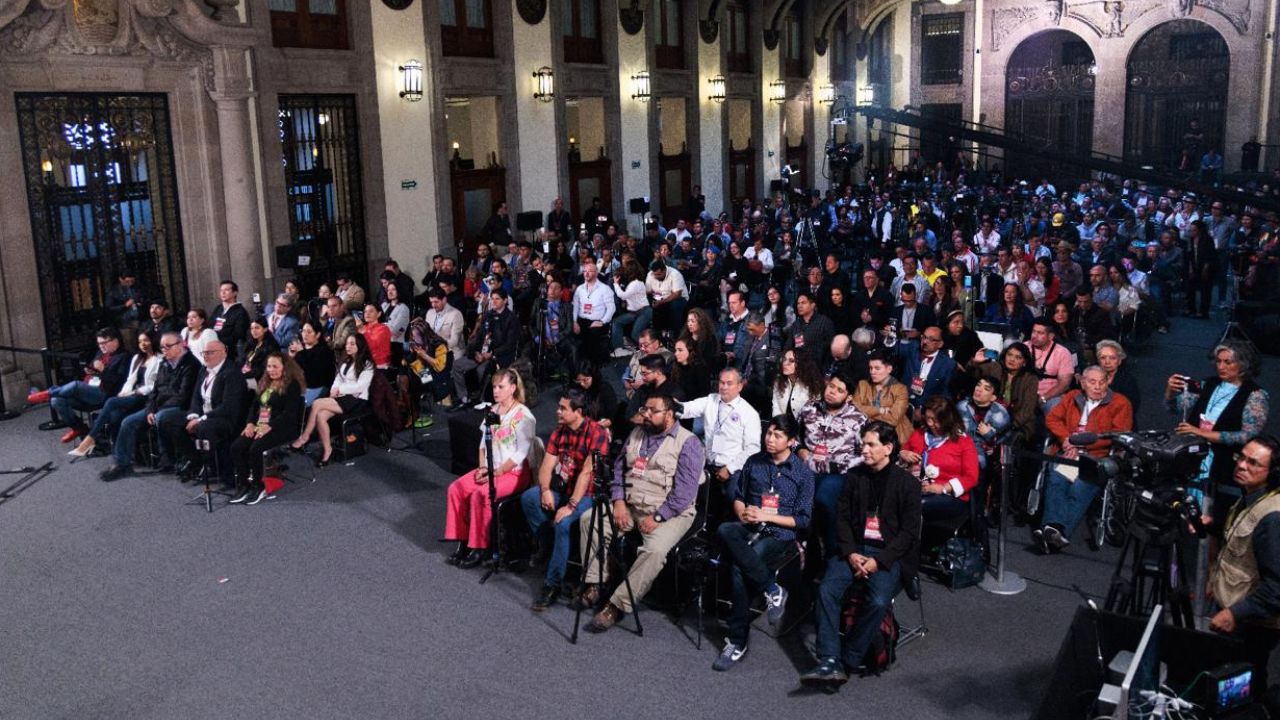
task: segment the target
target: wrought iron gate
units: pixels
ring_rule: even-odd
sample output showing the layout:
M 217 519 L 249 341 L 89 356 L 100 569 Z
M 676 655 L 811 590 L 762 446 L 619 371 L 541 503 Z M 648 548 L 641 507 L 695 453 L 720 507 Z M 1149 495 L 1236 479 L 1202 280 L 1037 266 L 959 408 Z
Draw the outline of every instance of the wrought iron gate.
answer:
M 47 345 L 60 350 L 91 346 L 95 329 L 110 320 L 105 314 L 107 296 L 122 270 L 136 271 L 138 280 L 177 309 L 187 306 L 187 283 L 166 96 L 159 94 L 48 94 L 18 93 L 16 101 Z

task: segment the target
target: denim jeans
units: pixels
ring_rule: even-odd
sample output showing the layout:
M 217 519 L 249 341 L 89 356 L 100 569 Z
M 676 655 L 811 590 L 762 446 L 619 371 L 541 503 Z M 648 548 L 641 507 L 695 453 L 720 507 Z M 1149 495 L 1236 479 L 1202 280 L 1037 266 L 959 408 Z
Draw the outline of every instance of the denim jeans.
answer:
M 840 658 L 849 669 L 861 665 L 872 640 L 901 585 L 901 563 L 896 563 L 889 569 L 881 568 L 862 581 L 866 600 L 856 618 L 852 630 L 842 639 L 839 634 L 842 613 L 847 592 L 856 580 L 852 567 L 846 557 L 832 557 L 828 560 L 826 572 L 819 587 L 815 611 L 817 628 L 816 651 L 819 659 Z M 873 549 L 867 549 L 863 554 L 874 557 L 879 553 Z
M 126 468 L 133 466 L 137 434 L 147 430 L 147 410 L 145 407 L 121 419 L 112 450 L 115 465 Z M 161 454 L 172 458 L 172 454 L 163 432 L 158 429 L 162 418 L 183 415 L 185 410 L 175 407 L 159 409 L 156 420 L 157 435 Z
M 81 381 L 76 381 L 62 385 L 50 388 L 50 403 L 60 421 L 69 427 L 74 428 L 85 426 L 76 415 L 76 411 L 87 411 L 101 408 L 106 399 L 105 395 L 99 387 L 95 387 Z
M 118 431 L 121 422 L 126 417 L 145 407 L 146 397 L 135 395 L 125 397 L 112 397 L 107 399 L 90 430 L 90 434 L 95 440 L 114 439 L 111 434 Z
M 719 526 L 717 533 L 722 543 L 730 567 L 732 608 L 728 626 L 727 639 L 739 647 L 745 647 L 749 637 L 751 598 L 753 592 L 761 592 L 774 580 L 776 573 L 774 567 L 795 543 L 761 535 L 754 543 L 747 543 L 754 530 L 740 522 L 725 522 Z
M 815 474 L 815 486 L 811 537 L 818 537 L 822 539 L 824 556 L 829 556 L 835 551 L 837 536 L 835 523 L 836 509 L 845 481 L 845 474 Z
M 637 325 L 637 321 L 639 317 L 639 312 L 622 311 L 616 314 L 612 320 L 611 331 L 611 348 L 616 349 L 623 346 L 625 337 L 630 337 L 634 340 L 633 328 Z
M 1061 474 L 1056 465 L 1048 474 L 1044 494 L 1044 504 L 1043 525 L 1054 524 L 1061 526 L 1063 536 L 1070 539 L 1076 528 L 1101 490 L 1101 486 L 1079 477 L 1073 483 Z
M 571 537 L 570 532 L 573 525 L 592 505 L 591 496 L 584 496 L 579 502 L 575 510 L 551 528 L 553 543 L 544 581 L 545 585 L 558 588 L 563 582 L 570 550 Z M 544 528 L 553 522 L 554 512 L 545 511 L 541 505 L 541 487 L 535 484 L 521 494 L 520 501 L 532 534 L 541 542 L 545 542 Z M 558 510 L 568 498 L 557 492 L 552 491 L 554 505 Z

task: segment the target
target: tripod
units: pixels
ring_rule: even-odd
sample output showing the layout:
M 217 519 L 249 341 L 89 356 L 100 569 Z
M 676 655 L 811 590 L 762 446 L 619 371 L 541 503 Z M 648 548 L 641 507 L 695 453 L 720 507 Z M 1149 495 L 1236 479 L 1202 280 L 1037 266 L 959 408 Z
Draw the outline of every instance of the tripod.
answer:
M 203 457 L 201 467 L 197 475 L 197 481 L 203 484 L 203 491 L 185 503 L 187 505 L 195 505 L 204 504 L 208 513 L 213 513 L 212 500 L 213 492 L 210 482 L 210 466 L 213 465 L 215 470 L 217 469 L 217 454 L 212 448 L 209 440 L 197 438 L 194 442 L 197 451 L 201 452 Z
M 1226 340 L 1231 339 L 1244 343 L 1257 356 L 1258 349 L 1239 322 L 1238 317 L 1238 309 L 1240 301 L 1239 289 L 1241 280 L 1240 274 L 1232 272 L 1231 277 L 1230 309 L 1227 323 L 1223 333 L 1218 342 L 1219 345 Z
M 500 422 L 498 416 L 491 411 L 485 413 L 483 424 L 483 440 L 485 447 L 485 461 L 487 473 L 490 508 L 490 526 L 489 530 L 490 548 L 490 556 L 487 569 L 479 581 L 482 585 L 492 576 L 502 571 L 503 561 L 501 555 L 501 524 L 499 516 L 499 499 L 497 494 L 493 448 L 493 426 Z
M 615 560 L 621 567 L 625 545 L 625 535 L 619 535 L 618 528 L 613 516 L 611 495 L 612 475 L 599 451 L 593 453 L 592 528 L 583 552 L 583 572 L 574 595 L 580 599 L 586 588 L 586 570 L 593 561 L 597 564 L 598 577 L 603 582 L 607 554 L 612 552 Z M 636 601 L 628 575 L 624 573 L 623 580 L 636 624 L 636 635 L 644 635 Z M 582 612 L 586 606 L 579 600 L 575 613 L 574 628 L 569 642 L 576 644 L 579 634 Z M 611 536 L 618 540 L 617 550 L 608 547 L 604 528 L 607 521 L 611 531 Z M 623 479 L 621 485 L 625 492 L 628 485 Z
M 1105 607 L 1107 611 L 1138 616 L 1148 614 L 1157 604 L 1170 608 L 1170 617 L 1176 626 L 1194 628 L 1193 612 L 1185 581 L 1175 582 L 1175 571 L 1183 578 L 1188 570 L 1194 572 L 1194 568 L 1182 568 L 1174 562 L 1180 533 L 1176 521 L 1169 527 L 1155 527 L 1136 521 L 1130 524 L 1129 532 L 1111 579 Z

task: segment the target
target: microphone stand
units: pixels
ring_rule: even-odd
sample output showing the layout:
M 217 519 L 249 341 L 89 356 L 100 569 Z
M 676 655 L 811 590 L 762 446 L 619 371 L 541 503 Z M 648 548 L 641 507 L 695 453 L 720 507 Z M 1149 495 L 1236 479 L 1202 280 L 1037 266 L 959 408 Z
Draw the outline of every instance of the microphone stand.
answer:
M 1004 442 L 1000 444 L 1001 472 L 1000 514 L 997 541 L 997 557 L 995 573 L 986 575 L 978 586 L 987 592 L 998 595 L 1016 595 L 1027 589 L 1027 581 L 1015 572 L 1006 570 L 1006 549 L 1009 507 L 1009 486 L 1011 482 L 1014 453 L 1011 444 Z
M 496 423 L 490 421 L 499 419 L 492 410 L 487 410 L 484 416 L 483 427 L 483 440 L 485 447 L 485 458 L 491 515 L 489 532 L 490 548 L 490 558 L 488 562 L 488 567 L 479 582 L 483 584 L 493 575 L 500 572 L 502 568 L 500 541 L 499 499 L 497 494 L 493 448 L 493 427 Z

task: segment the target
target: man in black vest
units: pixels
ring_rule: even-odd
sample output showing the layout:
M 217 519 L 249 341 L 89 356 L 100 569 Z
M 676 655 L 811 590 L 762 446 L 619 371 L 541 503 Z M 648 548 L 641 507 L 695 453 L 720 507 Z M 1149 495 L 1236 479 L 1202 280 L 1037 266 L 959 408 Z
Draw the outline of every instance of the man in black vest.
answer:
M 227 346 L 215 340 L 204 349 L 204 367 L 197 376 L 185 417 L 175 416 L 166 420 L 160 430 L 167 433 L 171 446 L 181 458 L 177 468 L 181 480 L 195 480 L 199 456 L 194 440 L 208 443 L 209 450 L 215 453 L 217 469 L 225 486 L 234 487 L 234 474 L 229 452 L 230 442 L 243 424 L 248 396 L 247 386 L 238 368 L 227 360 Z
M 897 591 L 913 579 L 917 571 L 921 517 L 921 483 L 894 462 L 900 445 L 895 427 L 878 420 L 867 424 L 862 431 L 862 463 L 850 470 L 836 510 L 837 552 L 829 561 L 819 589 L 816 609 L 818 666 L 799 677 L 803 686 L 836 688 L 848 679 L 848 673 L 860 666 Z M 842 639 L 840 635 L 841 616 L 847 591 L 857 580 L 866 598 L 854 621 L 853 629 Z

